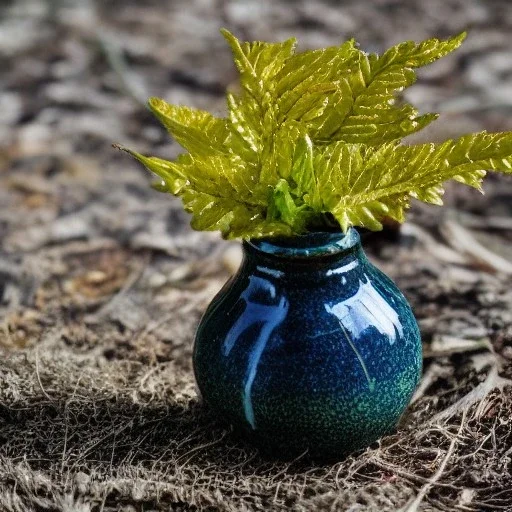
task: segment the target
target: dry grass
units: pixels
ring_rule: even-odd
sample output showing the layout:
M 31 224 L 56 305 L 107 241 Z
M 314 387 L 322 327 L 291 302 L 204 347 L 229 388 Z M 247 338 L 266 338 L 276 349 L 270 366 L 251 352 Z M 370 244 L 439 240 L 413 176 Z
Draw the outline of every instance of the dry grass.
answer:
M 101 309 L 108 312 L 87 322 L 60 323 L 47 327 L 34 348 L 18 349 L 4 348 L 0 372 L 0 509 L 10 511 L 41 510 L 58 511 L 127 510 L 281 510 L 432 510 L 511 510 L 512 412 L 511 371 L 506 359 L 496 351 L 482 350 L 444 355 L 427 360 L 426 380 L 398 431 L 382 439 L 378 444 L 333 465 L 323 465 L 303 457 L 293 461 L 268 461 L 240 441 L 233 432 L 198 403 L 190 366 L 190 342 L 199 312 L 213 293 L 215 286 L 187 295 L 187 290 L 197 288 L 197 279 L 218 285 L 226 275 L 218 263 L 219 279 L 199 276 L 178 286 L 183 302 L 169 315 L 132 331 L 121 332 L 115 305 L 126 293 L 137 303 L 137 294 L 147 294 L 144 276 L 111 296 Z M 404 289 L 413 283 L 403 276 Z M 182 332 L 174 339 L 177 327 Z

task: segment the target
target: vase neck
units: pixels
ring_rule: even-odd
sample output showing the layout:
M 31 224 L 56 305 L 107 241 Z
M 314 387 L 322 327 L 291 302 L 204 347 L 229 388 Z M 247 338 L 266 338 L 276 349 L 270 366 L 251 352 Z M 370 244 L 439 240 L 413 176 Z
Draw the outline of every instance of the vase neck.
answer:
M 317 232 L 293 237 L 267 238 L 244 241 L 243 247 L 246 260 L 265 263 L 268 267 L 301 267 L 313 265 L 323 267 L 328 267 L 339 264 L 344 264 L 363 256 L 359 234 L 355 229 L 351 229 L 345 234 L 341 233 Z

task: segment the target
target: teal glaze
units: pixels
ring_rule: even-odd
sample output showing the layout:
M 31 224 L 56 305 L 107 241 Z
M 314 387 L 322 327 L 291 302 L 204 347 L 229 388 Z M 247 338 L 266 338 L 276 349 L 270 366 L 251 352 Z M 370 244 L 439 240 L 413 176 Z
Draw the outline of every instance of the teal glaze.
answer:
M 226 284 L 210 304 L 197 331 L 194 352 L 194 367 L 196 379 L 203 398 L 220 416 L 232 424 L 251 442 L 275 455 L 293 456 L 307 451 L 312 457 L 337 458 L 370 444 L 394 428 L 407 405 L 420 378 L 422 363 L 421 342 L 417 323 L 406 300 L 393 282 L 368 261 L 361 247 L 359 235 L 353 228 L 345 235 L 338 233 L 315 233 L 288 239 L 255 240 L 243 243 L 244 257 L 240 269 Z

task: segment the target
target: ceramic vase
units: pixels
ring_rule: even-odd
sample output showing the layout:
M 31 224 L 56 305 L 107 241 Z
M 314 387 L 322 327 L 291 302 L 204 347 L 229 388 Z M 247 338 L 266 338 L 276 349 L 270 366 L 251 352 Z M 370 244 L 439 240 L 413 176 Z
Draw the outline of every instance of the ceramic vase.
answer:
M 251 240 L 243 243 L 243 260 L 240 268 L 211 302 L 199 325 L 194 346 L 194 368 L 197 384 L 204 400 L 219 416 L 232 424 L 249 442 L 276 456 L 291 457 L 306 453 L 313 457 L 335 459 L 369 445 L 395 427 L 419 381 L 422 364 L 421 339 L 416 321 L 408 303 L 394 283 L 368 260 L 362 249 L 358 232 L 353 228 L 347 233 L 313 233 L 292 238 Z

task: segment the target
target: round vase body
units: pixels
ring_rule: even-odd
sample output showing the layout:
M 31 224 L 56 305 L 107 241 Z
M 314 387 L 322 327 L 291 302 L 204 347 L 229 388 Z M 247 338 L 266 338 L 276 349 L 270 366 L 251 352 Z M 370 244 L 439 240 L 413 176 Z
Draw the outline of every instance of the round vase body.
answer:
M 240 268 L 213 300 L 202 319 L 196 335 L 194 351 L 194 367 L 196 379 L 203 398 L 219 415 L 235 426 L 249 441 L 278 456 L 294 456 L 307 451 L 312 457 L 337 458 L 370 444 L 393 428 L 406 407 L 420 378 L 422 362 L 421 341 L 417 323 L 405 298 L 392 281 L 368 261 L 361 247 L 358 233 L 353 229 L 346 234 L 317 233 L 280 240 L 260 240 L 243 242 L 244 258 Z

